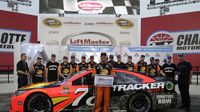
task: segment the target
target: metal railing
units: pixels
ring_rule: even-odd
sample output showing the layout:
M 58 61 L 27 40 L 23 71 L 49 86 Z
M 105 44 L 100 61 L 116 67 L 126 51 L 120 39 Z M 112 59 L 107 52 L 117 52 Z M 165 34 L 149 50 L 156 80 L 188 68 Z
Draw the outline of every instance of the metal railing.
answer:
M 3 74 L 7 74 L 7 81 L 9 84 L 10 80 L 10 75 L 13 71 L 14 70 L 14 66 L 12 65 L 0 65 L 0 72 L 1 70 L 0 75 Z

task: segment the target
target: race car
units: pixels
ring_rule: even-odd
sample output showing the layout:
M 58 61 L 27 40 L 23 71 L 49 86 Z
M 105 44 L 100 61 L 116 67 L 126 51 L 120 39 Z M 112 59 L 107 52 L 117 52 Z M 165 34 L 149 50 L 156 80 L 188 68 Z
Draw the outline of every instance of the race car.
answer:
M 74 112 L 78 111 L 85 112 L 90 112 L 93 110 L 95 102 L 95 96 L 94 77 L 92 77 L 93 70 L 84 70 L 86 71 L 81 71 L 73 75 L 68 78 L 61 81 L 55 82 L 38 83 L 29 85 L 21 88 L 17 90 L 14 94 L 11 99 L 11 105 L 10 112 L 52 112 L 50 111 L 56 112 L 60 111 L 61 112 Z M 110 110 L 127 110 L 127 112 L 147 112 L 151 110 L 160 109 L 166 107 L 173 106 L 176 102 L 177 98 L 177 94 L 174 90 L 174 86 L 172 82 L 167 80 L 163 78 L 156 78 L 154 79 L 144 75 L 137 73 L 119 69 L 115 69 L 114 72 L 115 72 L 113 84 L 111 88 L 110 103 Z

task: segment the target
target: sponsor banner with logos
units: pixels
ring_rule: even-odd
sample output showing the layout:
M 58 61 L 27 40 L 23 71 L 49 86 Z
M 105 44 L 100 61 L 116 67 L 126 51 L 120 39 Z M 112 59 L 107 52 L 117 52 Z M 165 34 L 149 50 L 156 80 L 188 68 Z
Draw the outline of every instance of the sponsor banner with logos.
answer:
M 39 0 L 40 4 L 39 11 L 41 13 L 54 13 L 79 14 L 122 14 L 139 15 L 140 13 L 140 1 L 138 0 L 50 0 L 52 1 L 46 0 Z
M 16 30 L 4 29 L 0 29 L 0 52 L 13 52 L 14 50 L 14 44 L 17 43 L 29 43 L 31 38 L 31 31 L 22 31 Z
M 39 40 L 42 44 L 55 45 L 73 45 L 80 46 L 78 45 L 85 46 L 139 46 L 140 44 L 139 31 L 138 20 L 133 18 L 126 18 L 106 17 L 106 18 L 95 16 L 91 18 L 92 17 L 81 16 L 65 17 L 59 18 L 61 17 L 47 17 L 43 16 L 45 17 L 41 17 L 40 28 L 40 33 Z
M 122 57 L 123 57 L 122 59 L 125 63 L 127 60 L 127 58 L 129 55 L 132 56 L 133 62 L 136 63 L 140 60 L 140 56 L 143 55 L 145 55 L 145 60 L 149 65 L 150 61 L 150 57 L 154 57 L 155 59 L 159 59 L 160 61 L 161 66 L 163 64 L 163 60 L 166 59 L 167 56 L 172 56 L 172 47 L 154 47 L 144 46 L 142 47 L 127 47 L 123 48 Z
M 151 35 L 147 41 L 147 45 L 150 46 L 173 46 L 173 53 L 200 53 L 200 30 L 195 30 L 193 31 L 182 31 L 176 32 L 160 31 L 156 32 Z

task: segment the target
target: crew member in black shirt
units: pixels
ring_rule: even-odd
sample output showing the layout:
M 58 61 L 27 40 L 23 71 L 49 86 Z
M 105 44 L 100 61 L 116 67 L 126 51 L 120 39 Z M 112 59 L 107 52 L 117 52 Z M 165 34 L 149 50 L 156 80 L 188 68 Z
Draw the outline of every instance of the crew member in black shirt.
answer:
M 87 63 L 86 62 L 86 57 L 84 56 L 82 56 L 81 60 L 82 60 L 77 66 L 77 70 L 76 68 L 77 72 L 79 71 L 86 70 L 89 68 L 89 64 Z
M 70 61 L 71 69 L 71 74 L 75 74 L 77 72 L 76 68 L 77 70 L 77 65 L 78 65 L 75 61 L 75 56 L 73 55 L 71 55 L 71 63 Z
M 161 69 L 161 75 L 166 77 L 168 79 L 174 82 L 175 81 L 175 77 L 177 72 L 177 68 L 175 64 L 173 62 L 172 64 L 171 58 L 172 60 L 171 56 L 168 56 L 167 59 L 167 63 L 163 65 L 163 67 Z
M 132 61 L 132 56 L 128 56 L 127 59 L 127 63 L 125 65 L 125 69 L 132 72 L 134 71 L 134 63 Z
M 20 88 L 27 85 L 28 83 L 28 77 L 29 73 L 28 75 L 29 70 L 27 62 L 26 63 L 27 57 L 25 53 L 22 53 L 21 55 L 21 59 L 17 64 L 17 68 L 18 82 L 18 88 Z
M 125 64 L 121 61 L 121 55 L 117 55 L 117 62 L 115 62 L 114 66 L 113 64 L 114 68 L 124 69 L 125 68 Z
M 46 73 L 45 66 L 40 62 L 42 62 L 42 58 L 41 57 L 37 57 L 37 63 L 33 64 L 32 67 L 31 71 L 33 71 L 32 77 L 32 81 L 33 83 L 44 82 L 46 78 Z
M 68 57 L 66 56 L 64 56 L 63 59 L 63 61 L 60 65 L 60 70 L 59 71 L 61 72 L 60 75 L 61 76 L 60 79 L 66 78 L 70 76 L 71 74 L 72 67 L 68 61 Z
M 59 64 L 60 63 L 56 62 L 55 58 L 56 60 L 56 55 L 54 54 L 51 55 L 51 59 L 46 65 L 47 76 L 47 80 L 48 82 L 55 81 L 59 81 L 59 68 L 58 70 L 59 66 Z
M 148 70 L 148 76 L 153 77 L 151 78 L 155 78 L 159 76 L 160 69 L 159 65 L 156 64 L 155 61 L 154 57 L 151 57 L 150 60 L 150 65 L 149 63 L 147 70 L 148 68 L 147 72 Z
M 109 59 L 108 63 L 112 65 L 113 67 L 115 63 L 114 59 L 114 56 L 111 54 L 109 55 Z
M 92 54 L 90 57 L 90 62 L 88 63 L 90 67 L 90 68 L 94 68 L 97 64 L 94 60 L 94 56 Z
M 189 86 L 192 82 L 191 80 L 192 78 L 192 65 L 184 59 L 184 55 L 182 54 L 180 54 L 179 57 L 180 62 L 177 64 L 178 80 L 178 86 L 181 94 L 182 102 L 182 106 L 179 108 L 185 108 L 186 110 L 186 112 L 190 112 L 190 101 Z
M 135 64 L 135 72 L 136 72 L 146 75 L 147 73 L 147 63 L 143 60 L 145 60 L 145 55 L 141 55 L 140 60 L 140 61 Z

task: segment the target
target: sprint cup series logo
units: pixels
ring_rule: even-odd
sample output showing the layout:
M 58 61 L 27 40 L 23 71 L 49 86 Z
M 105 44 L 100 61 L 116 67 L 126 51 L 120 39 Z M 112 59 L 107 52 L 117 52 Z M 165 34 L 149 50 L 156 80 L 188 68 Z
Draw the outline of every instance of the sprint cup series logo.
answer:
M 165 46 L 172 45 L 174 40 L 172 36 L 171 36 L 169 32 L 165 32 L 161 31 L 163 32 L 157 32 L 152 34 L 147 41 L 147 45 L 150 46 Z
M 122 28 L 126 29 L 130 29 L 134 27 L 134 25 L 132 21 L 125 19 L 117 19 L 115 22 L 116 25 Z
M 60 20 L 53 18 L 47 18 L 43 20 L 43 24 L 51 28 L 58 28 L 62 26 L 62 22 Z

